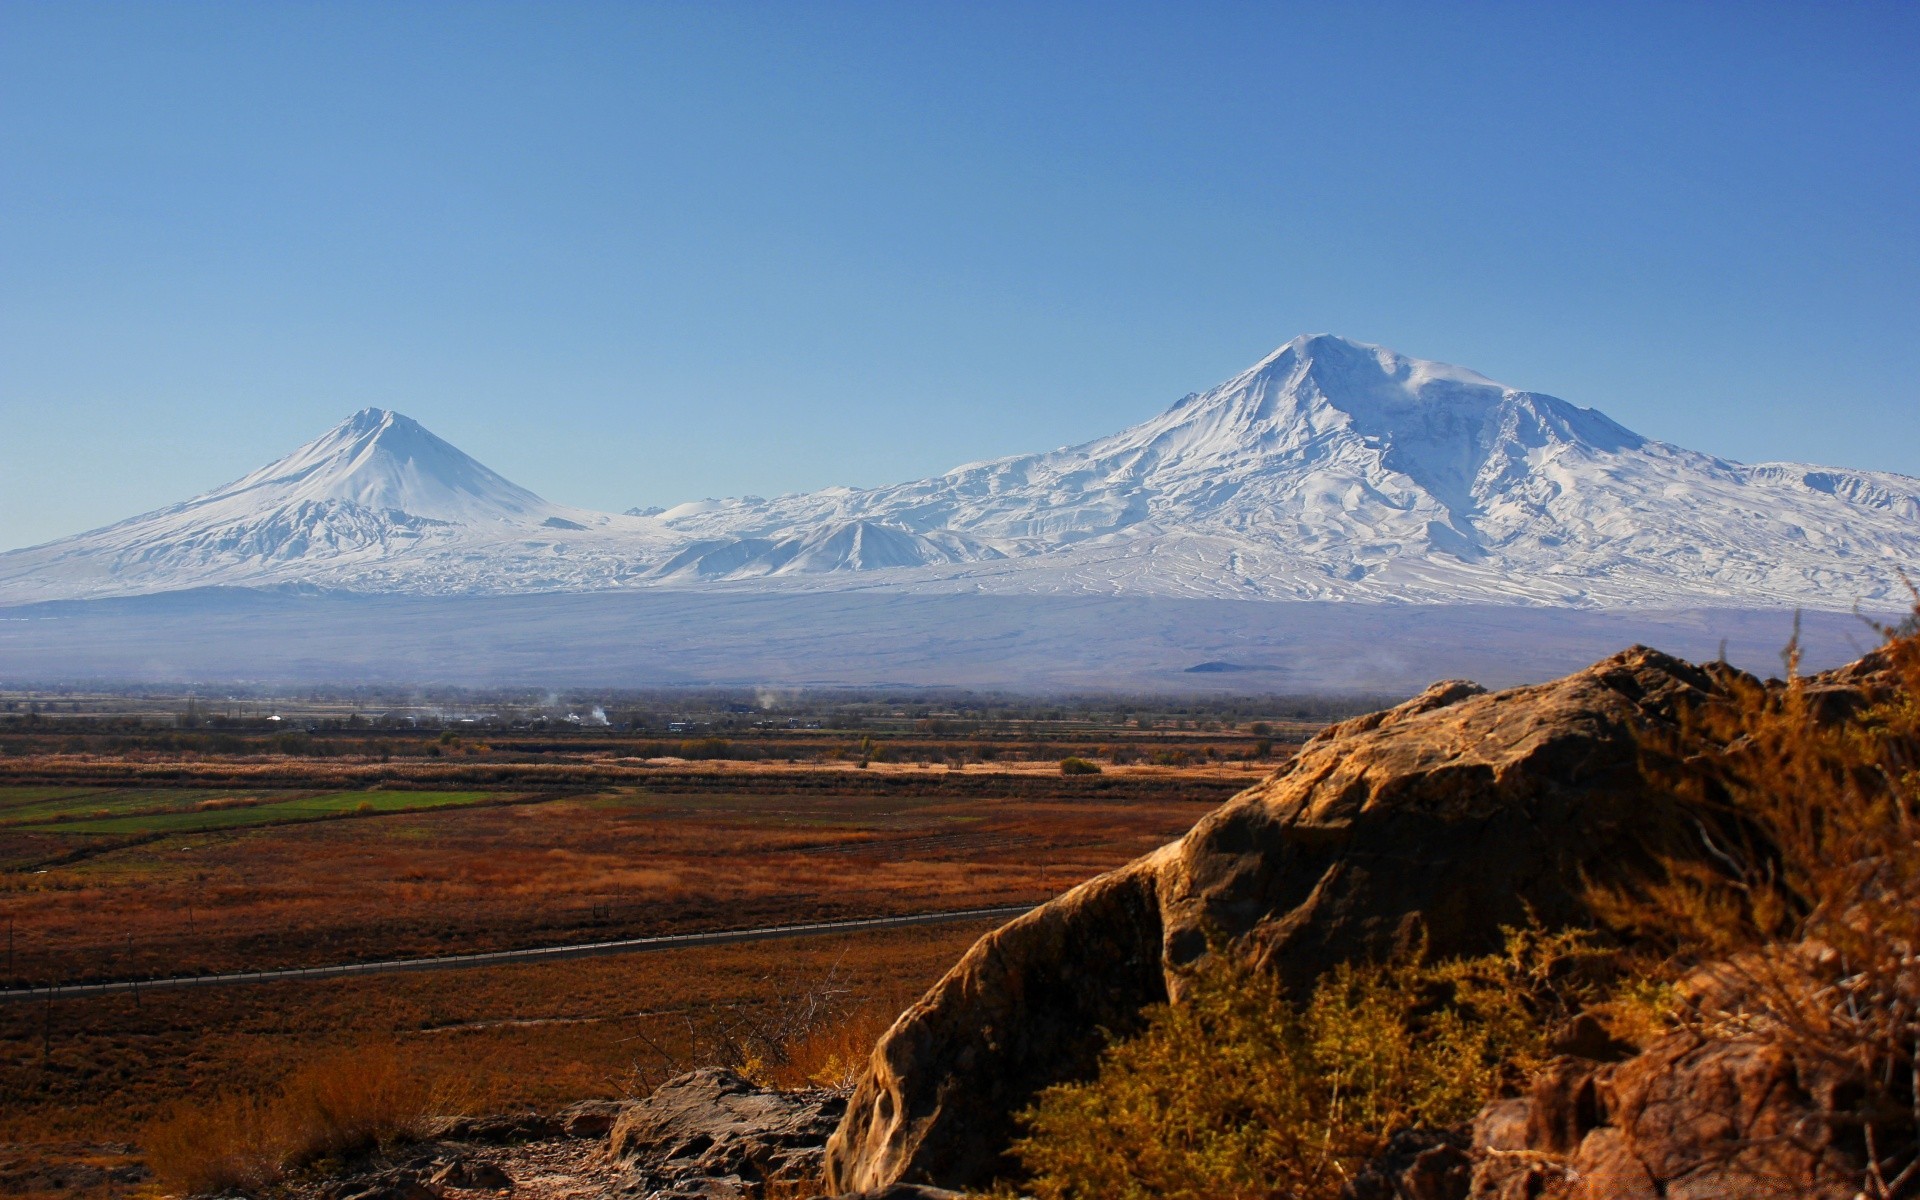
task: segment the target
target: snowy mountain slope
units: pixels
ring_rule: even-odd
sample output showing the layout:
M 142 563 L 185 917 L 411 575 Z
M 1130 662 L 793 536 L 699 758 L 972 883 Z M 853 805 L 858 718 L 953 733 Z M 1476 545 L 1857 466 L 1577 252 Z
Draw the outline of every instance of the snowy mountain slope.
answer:
M 1239 375 L 1140 424 L 1078 446 L 961 466 L 940 476 L 888 487 L 689 503 L 651 515 L 610 515 L 554 505 L 510 483 L 402 416 L 368 409 L 277 464 L 189 502 L 78 537 L 0 556 L 0 602 L 139 593 L 218 584 L 300 584 L 360 591 L 438 594 L 694 587 L 741 591 L 823 590 L 1555 604 L 1606 607 L 1691 603 L 1828 608 L 1906 601 L 1897 567 L 1920 565 L 1920 479 L 1781 463 L 1747 466 L 1643 438 L 1592 410 L 1504 386 L 1470 371 L 1323 334 L 1294 340 Z
M 1920 479 L 1777 463 L 1750 467 L 1643 438 L 1600 414 L 1545 395 L 1509 389 L 1473 372 L 1326 335 L 1298 338 L 1240 375 L 1139 425 L 1077 447 L 963 466 L 936 478 L 874 490 L 835 489 L 769 501 L 704 502 L 662 512 L 664 524 L 703 537 L 771 538 L 856 519 L 930 535 L 956 532 L 1007 558 L 974 565 L 937 565 L 901 585 L 936 590 L 1103 592 L 1307 599 L 1502 599 L 1559 603 L 1636 604 L 1681 597 L 1835 607 L 1905 595 L 1893 567 L 1920 562 Z
M 520 587 L 543 589 L 616 583 L 681 539 L 643 518 L 615 516 L 553 504 L 503 478 L 402 414 L 367 408 L 290 455 L 224 487 L 171 507 L 50 544 L 0 555 L 0 596 L 40 599 L 123 594 L 222 584 L 310 584 L 375 591 L 455 592 Z

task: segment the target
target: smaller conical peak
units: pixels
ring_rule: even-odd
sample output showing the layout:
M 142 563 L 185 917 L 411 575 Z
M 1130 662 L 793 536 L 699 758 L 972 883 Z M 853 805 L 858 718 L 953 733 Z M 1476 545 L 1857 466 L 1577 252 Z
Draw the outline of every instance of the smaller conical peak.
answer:
M 264 503 L 343 501 L 374 510 L 396 510 L 437 520 L 471 520 L 488 516 L 523 515 L 551 508 L 535 494 L 514 485 L 410 418 L 392 410 L 370 407 L 357 411 L 317 439 L 215 494 L 253 493 Z

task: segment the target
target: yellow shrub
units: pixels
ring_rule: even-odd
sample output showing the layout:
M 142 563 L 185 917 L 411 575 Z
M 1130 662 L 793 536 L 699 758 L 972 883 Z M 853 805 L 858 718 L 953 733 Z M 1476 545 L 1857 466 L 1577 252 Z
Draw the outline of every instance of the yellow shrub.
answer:
M 1544 1060 L 1546 1025 L 1569 1011 L 1591 989 L 1570 969 L 1597 954 L 1580 935 L 1511 931 L 1506 954 L 1432 965 L 1413 962 L 1337 968 L 1303 1006 L 1289 1002 L 1271 979 L 1216 951 L 1200 964 L 1181 1003 L 1152 1009 L 1140 1036 L 1108 1047 L 1095 1080 L 1050 1087 L 1022 1117 L 1028 1132 L 1014 1148 L 1031 1177 L 1022 1189 L 1044 1200 L 1250 1200 L 1267 1197 L 1305 1200 L 1330 1196 L 1401 1127 L 1456 1124 Z

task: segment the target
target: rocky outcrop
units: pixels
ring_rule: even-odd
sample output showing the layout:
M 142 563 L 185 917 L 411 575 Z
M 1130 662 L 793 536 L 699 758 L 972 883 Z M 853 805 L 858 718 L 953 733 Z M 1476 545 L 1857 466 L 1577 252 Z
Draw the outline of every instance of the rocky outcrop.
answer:
M 1470 1187 L 1474 1162 L 1468 1151 L 1468 1137 L 1463 1131 L 1418 1128 L 1399 1131 L 1390 1140 L 1382 1155 L 1358 1172 L 1343 1189 L 1340 1200 L 1464 1200 Z
M 609 1100 L 587 1100 L 573 1104 L 556 1115 L 555 1120 L 564 1136 L 574 1138 L 599 1138 L 609 1134 L 623 1107 L 621 1102 Z
M 1568 1057 L 1537 1076 L 1527 1097 L 1491 1104 L 1474 1125 L 1472 1186 L 1437 1200 L 1722 1200 L 1853 1200 L 1859 1190 L 1860 1159 L 1834 1138 L 1847 1097 L 1833 1072 L 1799 1066 L 1778 1046 L 1751 1040 L 1704 1039 L 1682 1032 L 1667 1036 L 1629 1060 L 1608 1066 Z
M 1090 1072 L 1107 1031 L 1127 1032 L 1143 1008 L 1179 991 L 1183 968 L 1216 945 L 1247 956 L 1299 992 L 1339 961 L 1384 955 L 1421 941 L 1438 954 L 1478 953 L 1497 946 L 1501 924 L 1581 922 L 1586 881 L 1650 869 L 1658 855 L 1694 844 L 1683 810 L 1647 787 L 1638 765 L 1638 731 L 1672 724 L 1682 706 L 1725 693 L 1731 669 L 1695 666 L 1638 646 L 1557 682 L 1493 694 L 1459 681 L 1437 685 L 1407 704 L 1327 729 L 1281 771 L 1209 815 L 1180 841 L 1070 892 L 984 938 L 881 1039 L 827 1150 L 828 1188 L 846 1193 L 904 1182 L 959 1186 L 982 1183 L 1006 1169 L 1014 1115 L 1042 1086 Z
M 647 1099 L 625 1106 L 611 1127 L 610 1150 L 614 1157 L 630 1164 L 629 1190 L 659 1196 L 742 1196 L 757 1194 L 757 1185 L 768 1180 L 806 1181 L 818 1177 L 824 1142 L 843 1114 L 845 1099 L 828 1093 L 781 1093 L 763 1089 L 729 1070 L 712 1068 L 684 1074 L 662 1085 Z

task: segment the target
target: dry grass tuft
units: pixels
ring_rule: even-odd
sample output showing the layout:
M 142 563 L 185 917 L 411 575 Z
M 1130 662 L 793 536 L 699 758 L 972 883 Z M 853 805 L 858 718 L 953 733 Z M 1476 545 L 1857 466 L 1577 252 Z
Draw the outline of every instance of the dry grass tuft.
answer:
M 444 1096 L 390 1047 L 363 1047 L 311 1063 L 292 1074 L 269 1097 L 227 1094 L 206 1102 L 187 1102 L 148 1129 L 143 1139 L 150 1167 L 161 1184 L 187 1194 L 260 1189 L 277 1182 L 290 1171 L 327 1159 L 337 1159 L 420 1137 Z
M 784 1090 L 811 1088 L 850 1090 L 867 1064 L 879 1039 L 890 1029 L 909 1002 L 898 998 L 884 1001 L 873 1001 L 847 1010 L 793 1040 L 782 1049 L 780 1064 L 763 1070 L 765 1083 Z

